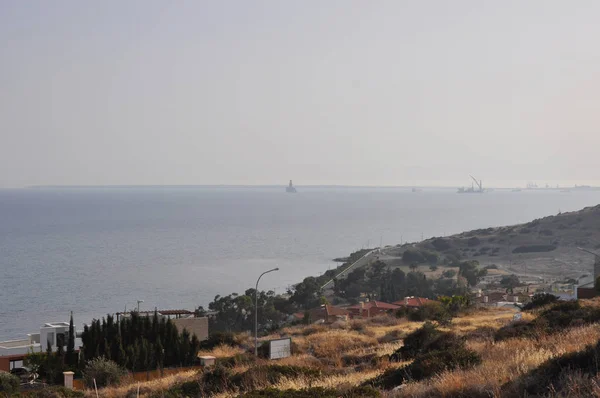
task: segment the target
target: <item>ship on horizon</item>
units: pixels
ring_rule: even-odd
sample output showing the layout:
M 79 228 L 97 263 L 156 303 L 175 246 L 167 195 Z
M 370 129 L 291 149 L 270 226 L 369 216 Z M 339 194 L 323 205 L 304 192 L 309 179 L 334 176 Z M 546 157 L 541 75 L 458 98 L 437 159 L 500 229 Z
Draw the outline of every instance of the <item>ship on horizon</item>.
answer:
M 295 187 L 293 186 L 292 181 L 291 179 L 289 182 L 289 184 L 286 188 L 286 192 L 289 193 L 297 193 L 297 191 Z
M 458 189 L 457 193 L 483 193 L 484 191 L 483 184 L 482 186 L 482 182 L 480 179 L 479 181 L 472 176 L 470 176 L 471 178 L 474 182 L 471 187 L 467 188 L 462 187 Z

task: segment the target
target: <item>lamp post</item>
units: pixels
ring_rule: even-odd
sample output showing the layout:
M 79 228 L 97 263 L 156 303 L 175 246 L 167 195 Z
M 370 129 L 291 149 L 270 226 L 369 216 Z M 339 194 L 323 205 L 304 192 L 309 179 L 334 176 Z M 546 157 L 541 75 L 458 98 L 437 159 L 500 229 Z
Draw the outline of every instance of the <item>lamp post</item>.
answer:
M 140 309 L 140 303 L 142 303 L 145 301 L 143 300 L 137 300 L 137 311 L 139 315 Z
M 258 278 L 256 283 L 255 294 L 255 355 L 257 358 L 258 354 L 258 340 L 257 336 L 258 326 L 258 315 L 257 317 L 258 311 L 258 285 L 261 278 L 264 275 L 271 272 L 278 271 L 279 269 L 280 268 L 276 268 L 269 270 L 262 273 Z

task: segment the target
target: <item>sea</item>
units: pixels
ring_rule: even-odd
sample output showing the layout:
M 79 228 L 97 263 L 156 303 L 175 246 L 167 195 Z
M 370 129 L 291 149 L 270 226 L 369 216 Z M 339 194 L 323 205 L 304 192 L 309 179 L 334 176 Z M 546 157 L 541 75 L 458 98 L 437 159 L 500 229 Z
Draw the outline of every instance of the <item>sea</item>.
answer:
M 600 203 L 600 191 L 571 191 L 543 190 L 515 192 L 498 190 L 481 194 L 457 194 L 455 189 L 425 189 L 418 193 L 405 188 L 301 187 L 296 194 L 286 193 L 284 187 L 110 187 L 104 188 L 37 188 L 0 190 L 0 341 L 25 338 L 27 333 L 36 333 L 44 322 L 68 321 L 71 311 L 78 329 L 93 319 L 138 307 L 142 310 L 165 309 L 193 309 L 201 305 L 205 307 L 216 297 L 253 288 L 260 272 L 276 267 L 281 269 L 263 277 L 258 288 L 283 293 L 306 276 L 317 275 L 337 265 L 333 259 L 363 248 L 398 244 L 475 229 L 519 223 Z

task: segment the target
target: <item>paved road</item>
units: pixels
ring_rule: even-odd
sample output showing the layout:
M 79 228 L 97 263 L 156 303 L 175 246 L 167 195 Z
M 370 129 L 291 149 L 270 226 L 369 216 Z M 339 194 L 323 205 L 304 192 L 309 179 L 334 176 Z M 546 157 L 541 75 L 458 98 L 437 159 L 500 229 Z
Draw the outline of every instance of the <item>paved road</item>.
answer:
M 322 290 L 329 290 L 333 289 L 333 283 L 334 279 L 339 279 L 345 277 L 349 272 L 353 270 L 367 265 L 374 261 L 378 258 L 379 253 L 379 249 L 375 249 L 367 253 L 362 257 L 343 271 L 338 274 L 333 278 L 321 287 Z

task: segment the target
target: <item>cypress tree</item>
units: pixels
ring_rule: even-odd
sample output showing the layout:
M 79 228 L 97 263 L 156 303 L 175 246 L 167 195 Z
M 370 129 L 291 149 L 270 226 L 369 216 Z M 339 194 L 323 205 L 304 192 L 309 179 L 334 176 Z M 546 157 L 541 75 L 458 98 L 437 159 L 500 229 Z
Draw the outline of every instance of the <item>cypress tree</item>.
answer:
M 165 355 L 163 346 L 160 337 L 159 337 L 156 343 L 155 350 L 156 360 L 157 366 L 160 370 L 161 372 L 161 376 L 165 374 L 163 374 L 164 364 L 164 359 Z
M 70 366 L 74 366 L 76 361 L 75 356 L 75 332 L 73 320 L 73 314 L 71 311 L 69 327 L 68 338 L 66 353 L 66 363 Z
M 191 346 L 190 348 L 190 336 L 188 331 L 184 328 L 182 332 L 180 340 L 179 359 L 179 363 L 182 365 L 187 365 L 189 360 Z
M 200 342 L 198 338 L 195 333 L 192 336 L 191 341 L 190 354 L 189 361 L 189 365 L 193 365 L 196 361 L 197 356 L 200 349 Z

